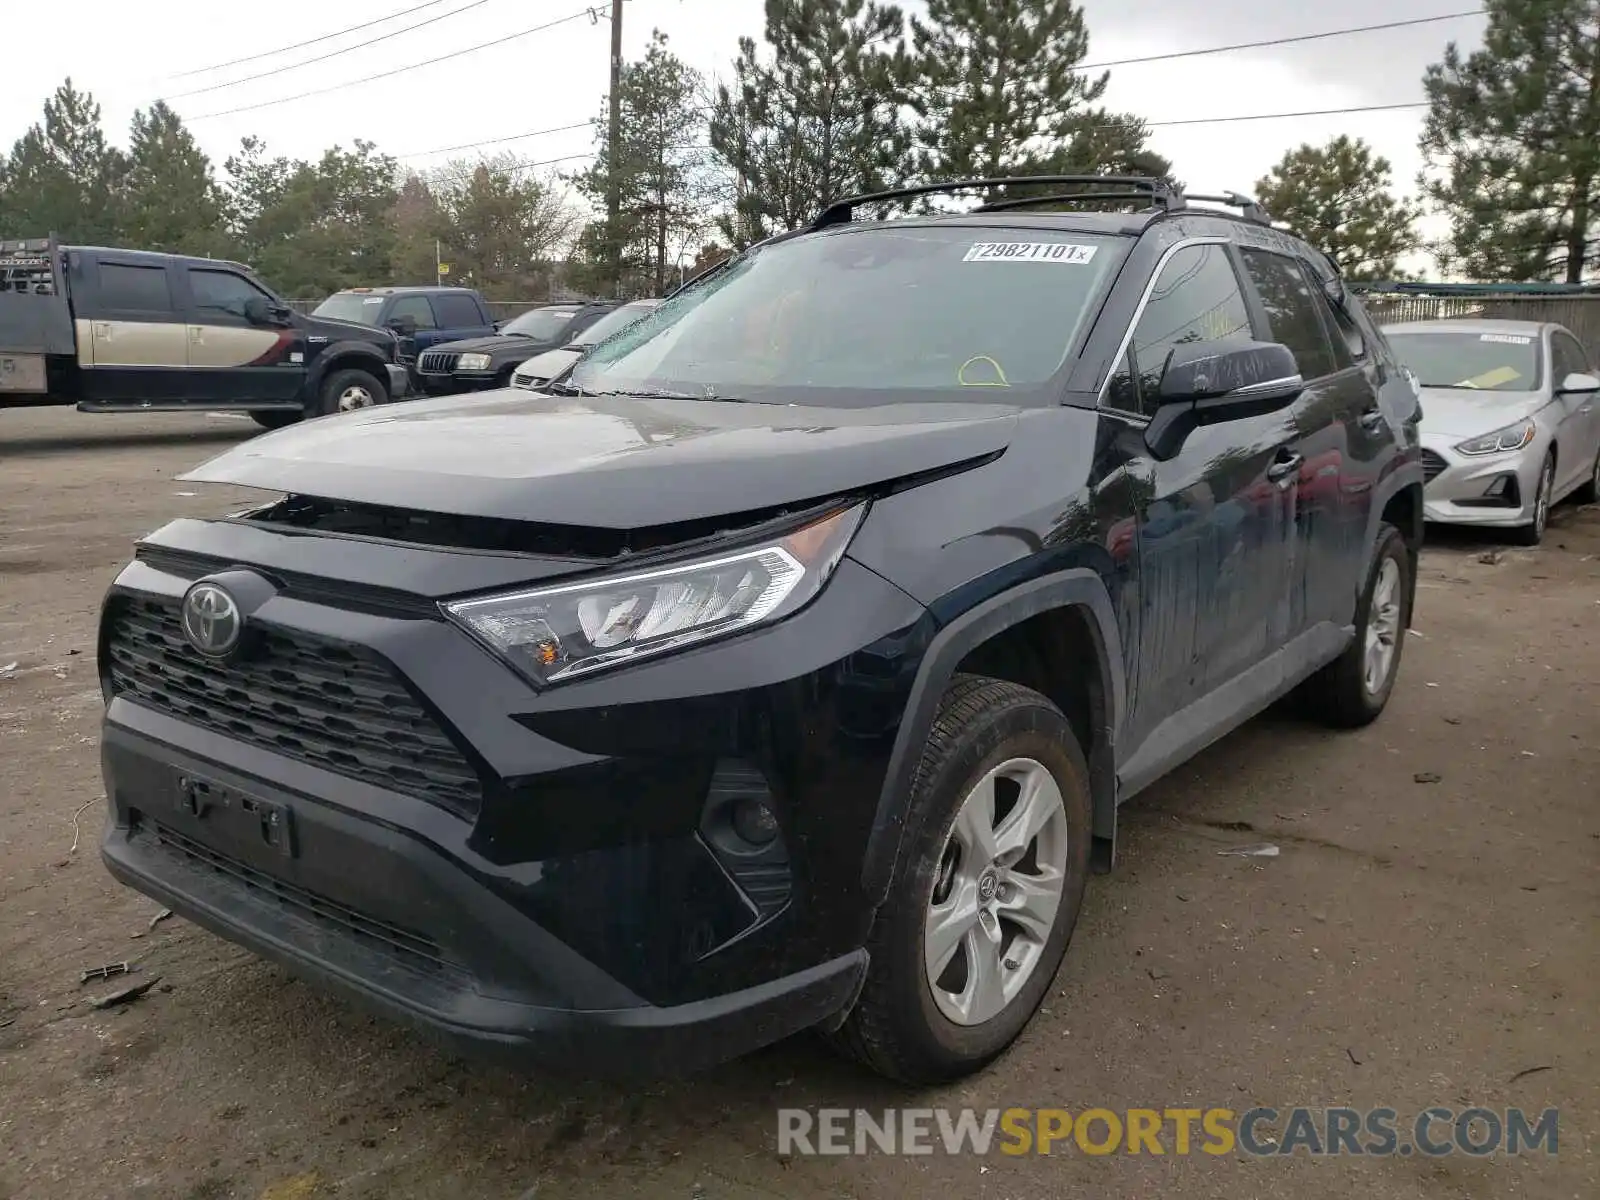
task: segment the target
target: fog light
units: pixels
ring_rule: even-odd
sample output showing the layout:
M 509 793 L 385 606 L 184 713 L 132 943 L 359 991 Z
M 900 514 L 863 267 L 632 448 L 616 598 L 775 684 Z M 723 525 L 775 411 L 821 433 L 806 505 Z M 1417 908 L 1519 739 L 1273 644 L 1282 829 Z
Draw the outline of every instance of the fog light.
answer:
M 748 799 L 741 799 L 735 803 L 732 816 L 733 827 L 738 836 L 752 845 L 761 846 L 768 844 L 778 835 L 779 827 L 776 816 L 767 805 L 759 801 Z
M 1501 475 L 1494 480 L 1484 493 L 1487 497 L 1503 497 L 1510 482 L 1511 476 Z

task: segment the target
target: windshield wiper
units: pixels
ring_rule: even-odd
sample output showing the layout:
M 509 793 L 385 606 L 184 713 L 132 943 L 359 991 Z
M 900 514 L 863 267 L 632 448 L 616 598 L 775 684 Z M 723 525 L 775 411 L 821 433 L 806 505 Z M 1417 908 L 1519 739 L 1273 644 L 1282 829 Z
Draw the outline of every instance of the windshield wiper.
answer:
M 588 390 L 568 382 L 552 381 L 544 385 L 543 390 L 550 394 L 571 397 L 596 397 L 604 394 Z
M 691 400 L 714 399 L 727 399 L 720 396 L 705 396 L 675 391 L 657 390 L 642 390 L 616 389 L 599 393 L 600 395 L 632 398 L 655 399 L 678 399 Z

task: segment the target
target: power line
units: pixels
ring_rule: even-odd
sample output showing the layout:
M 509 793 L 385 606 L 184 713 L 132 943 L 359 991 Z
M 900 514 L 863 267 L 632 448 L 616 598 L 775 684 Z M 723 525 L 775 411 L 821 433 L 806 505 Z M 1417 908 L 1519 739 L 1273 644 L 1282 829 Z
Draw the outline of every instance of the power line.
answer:
M 1144 56 L 1079 65 L 1076 70 L 1095 70 L 1245 50 L 1280 46 L 1328 39 L 1356 34 L 1430 24 L 1484 14 L 1486 9 L 1478 8 L 1434 16 L 1352 27 L 1309 34 Z
M 260 72 L 240 78 L 214 84 L 169 96 L 168 101 L 230 88 L 309 66 L 386 41 L 432 24 L 454 17 L 490 2 L 490 0 L 473 0 L 462 7 L 346 47 L 339 48 L 309 59 Z
M 447 0 L 426 0 L 426 2 L 404 10 L 300 42 L 221 63 L 178 73 L 168 77 L 174 79 L 185 78 L 251 62 L 319 44 L 332 39 L 393 20 L 447 2 Z
M 526 37 L 584 18 L 593 19 L 606 10 L 593 8 L 586 8 L 561 18 L 527 29 L 419 62 L 285 97 L 264 101 L 189 118 L 190 122 L 227 116 L 293 102 L 392 77 Z
M 1428 101 L 1402 103 L 1355 106 L 1328 109 L 1242 115 L 1141 122 L 1148 127 L 1166 127 L 1237 123 L 1255 121 L 1327 116 L 1403 110 L 1427 107 Z M 1104 128 L 1116 128 L 1121 126 L 1104 126 Z
M 580 122 L 470 143 L 441 147 L 428 150 L 395 155 L 397 159 L 404 160 L 473 149 L 590 127 L 595 123 L 591 120 L 585 120 Z

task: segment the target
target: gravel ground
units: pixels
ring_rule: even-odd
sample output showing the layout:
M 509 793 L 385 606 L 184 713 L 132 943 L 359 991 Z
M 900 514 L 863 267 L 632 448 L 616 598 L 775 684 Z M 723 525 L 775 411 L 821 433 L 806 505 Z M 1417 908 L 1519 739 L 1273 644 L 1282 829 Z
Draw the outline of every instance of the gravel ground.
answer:
M 53 410 L 0 412 L 0 1005 L 0 1197 L 216 1199 L 631 1197 L 1138 1197 L 1600 1197 L 1600 813 L 1596 807 L 1600 589 L 1600 507 L 1559 509 L 1542 549 L 1501 549 L 1491 538 L 1439 535 L 1425 552 L 1416 623 L 1387 715 L 1363 732 L 1336 735 L 1273 712 L 1223 741 L 1124 808 L 1118 872 L 1092 881 L 1081 926 L 1046 1009 L 1008 1057 L 965 1085 L 906 1097 L 801 1038 L 690 1081 L 631 1089 L 565 1082 L 459 1062 L 175 918 L 149 928 L 155 905 L 109 879 L 96 854 L 102 816 L 93 631 L 101 594 L 137 536 L 175 514 L 227 512 L 236 497 L 173 482 L 176 472 L 256 430 L 248 421 L 218 416 L 95 417 Z M 1561 1110 L 1558 1156 L 1248 1160 L 1242 1155 L 888 1156 L 782 1157 L 775 1147 L 779 1106 L 1169 1107 L 1288 1108 L 1298 1103 L 1393 1107 L 1405 1118 L 1431 1105 Z M 131 958 L 153 991 L 116 1011 L 90 1010 L 82 968 Z M 1249 842 L 1276 843 L 1279 858 L 1233 858 L 1217 851 Z

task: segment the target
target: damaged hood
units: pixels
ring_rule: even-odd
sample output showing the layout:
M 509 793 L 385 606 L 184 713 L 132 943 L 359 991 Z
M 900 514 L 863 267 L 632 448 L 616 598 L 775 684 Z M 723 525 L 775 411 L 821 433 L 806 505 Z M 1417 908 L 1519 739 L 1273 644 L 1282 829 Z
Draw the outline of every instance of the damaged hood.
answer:
M 637 529 L 809 501 L 951 465 L 1002 450 L 1012 437 L 1018 409 L 999 404 L 923 403 L 841 409 L 696 400 L 561 397 L 499 390 L 476 398 L 410 402 L 311 420 L 248 441 L 180 476 L 189 481 L 229 484 L 351 502 L 452 514 L 609 529 Z
M 1515 392 L 1458 388 L 1435 388 L 1423 387 L 1420 392 L 1423 415 L 1420 428 L 1424 435 L 1432 434 L 1443 438 L 1466 439 L 1494 431 L 1533 415 L 1551 401 L 1543 392 Z

